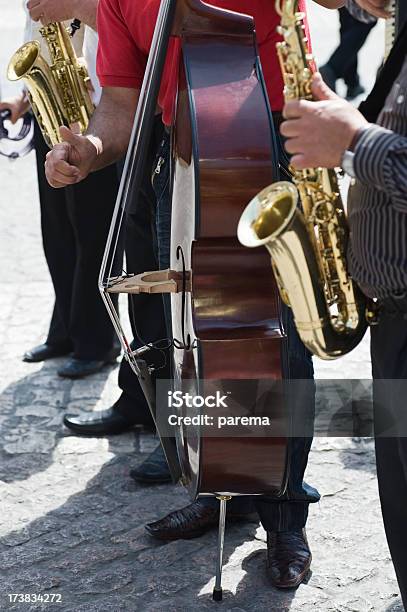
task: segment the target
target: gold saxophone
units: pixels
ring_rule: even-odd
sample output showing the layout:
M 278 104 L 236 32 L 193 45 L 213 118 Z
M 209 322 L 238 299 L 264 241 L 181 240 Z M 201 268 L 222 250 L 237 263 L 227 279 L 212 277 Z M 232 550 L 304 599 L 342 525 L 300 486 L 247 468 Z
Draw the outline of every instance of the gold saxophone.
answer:
M 292 308 L 297 330 L 303 342 L 312 353 L 323 359 L 332 359 L 342 356 L 354 348 L 361 340 L 367 327 L 365 298 L 349 276 L 346 261 L 346 249 L 349 231 L 335 171 L 323 168 L 314 168 L 300 171 L 292 170 L 294 184 L 283 181 L 275 183 L 265 188 L 249 203 L 241 217 L 238 229 L 238 236 L 241 243 L 249 247 L 266 246 L 272 257 L 272 266 L 283 301 Z M 283 37 L 283 42 L 277 44 L 277 49 L 285 85 L 284 94 L 286 101 L 296 99 L 311 99 L 312 57 L 309 52 L 303 24 L 304 14 L 297 12 L 298 0 L 277 0 L 276 8 L 281 17 L 279 32 Z M 299 196 L 301 201 L 302 212 L 297 206 Z
M 50 148 L 61 141 L 59 127 L 63 125 L 68 127 L 74 124 L 78 126 L 81 133 L 86 129 L 94 109 L 87 85 L 89 81 L 89 77 L 86 67 L 80 63 L 77 57 L 67 30 L 63 24 L 55 22 L 41 28 L 40 33 L 47 43 L 50 56 L 50 66 L 40 52 L 40 43 L 36 41 L 27 42 L 16 51 L 10 60 L 7 72 L 9 80 L 14 81 L 23 79 L 28 88 L 30 101 L 45 140 Z

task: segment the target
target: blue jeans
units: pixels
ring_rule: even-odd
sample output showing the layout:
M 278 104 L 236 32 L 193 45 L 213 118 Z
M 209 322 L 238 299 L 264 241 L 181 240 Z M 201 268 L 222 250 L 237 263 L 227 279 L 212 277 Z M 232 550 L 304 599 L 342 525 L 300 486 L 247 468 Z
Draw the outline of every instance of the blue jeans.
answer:
M 304 527 L 307 520 L 309 503 L 319 502 L 320 496 L 317 490 L 305 483 L 303 479 L 312 442 L 312 434 L 308 437 L 295 437 L 291 439 L 288 485 L 284 494 L 278 498 L 266 496 L 235 498 L 229 502 L 229 509 L 238 512 L 249 512 L 256 510 L 265 529 L 269 531 L 290 531 Z M 159 146 L 154 168 L 160 168 L 160 172 L 154 175 L 153 184 L 157 200 L 156 220 L 157 224 L 158 254 L 160 269 L 170 268 L 171 201 L 169 188 L 171 175 L 170 160 L 170 140 L 168 134 Z M 283 324 L 288 340 L 288 367 L 287 378 L 302 380 L 312 380 L 314 375 L 311 353 L 306 349 L 297 332 L 291 310 L 283 304 Z M 309 423 L 313 421 L 315 405 L 315 391 L 312 385 L 306 385 L 306 393 L 299 393 L 294 399 L 294 409 L 301 410 Z M 171 321 L 171 303 L 168 294 L 164 298 L 164 305 L 166 313 L 166 321 Z M 203 498 L 203 503 L 210 505 L 219 504 L 215 498 Z

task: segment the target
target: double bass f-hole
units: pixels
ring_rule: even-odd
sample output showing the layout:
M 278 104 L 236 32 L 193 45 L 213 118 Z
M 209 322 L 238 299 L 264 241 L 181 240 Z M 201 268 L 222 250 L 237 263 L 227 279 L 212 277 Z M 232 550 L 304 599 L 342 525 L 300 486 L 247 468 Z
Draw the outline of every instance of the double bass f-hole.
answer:
M 177 348 L 181 348 L 185 350 L 191 350 L 191 337 L 189 333 L 185 336 L 185 327 L 186 305 L 186 294 L 188 290 L 188 284 L 187 279 L 189 279 L 190 273 L 186 269 L 185 263 L 185 259 L 182 247 L 179 244 L 176 250 L 177 262 L 181 261 L 182 267 L 182 285 L 181 289 L 182 297 L 181 314 L 182 322 L 181 320 L 182 336 L 182 345 L 177 346 Z M 178 343 L 174 338 L 174 342 Z

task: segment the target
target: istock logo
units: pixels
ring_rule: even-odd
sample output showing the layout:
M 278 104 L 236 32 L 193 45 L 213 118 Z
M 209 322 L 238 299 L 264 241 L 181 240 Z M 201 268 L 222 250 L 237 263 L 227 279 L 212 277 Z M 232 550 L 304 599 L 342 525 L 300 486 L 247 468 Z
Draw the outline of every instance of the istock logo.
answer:
M 221 395 L 218 390 L 215 395 L 201 396 L 203 395 L 192 395 L 189 393 L 182 393 L 182 391 L 174 391 L 176 392 L 168 391 L 168 407 L 179 408 L 183 406 L 198 408 L 205 406 L 212 408 L 228 407 L 226 402 L 227 398 L 227 395 Z

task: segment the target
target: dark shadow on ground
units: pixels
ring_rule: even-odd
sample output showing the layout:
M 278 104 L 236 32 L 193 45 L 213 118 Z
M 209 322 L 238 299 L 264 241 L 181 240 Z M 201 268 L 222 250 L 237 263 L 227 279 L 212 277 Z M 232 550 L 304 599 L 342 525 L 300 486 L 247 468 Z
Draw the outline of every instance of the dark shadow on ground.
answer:
M 19 480 L 25 480 L 34 474 L 46 470 L 53 460 L 53 451 L 61 438 L 66 435 L 61 424 L 69 399 L 74 382 L 57 376 L 57 370 L 64 361 L 60 359 L 44 363 L 41 369 L 13 383 L 4 389 L 0 396 L 0 481 L 8 483 Z M 100 397 L 111 367 L 79 383 L 89 385 L 89 398 L 85 400 L 87 410 L 92 410 L 95 402 L 93 398 Z

